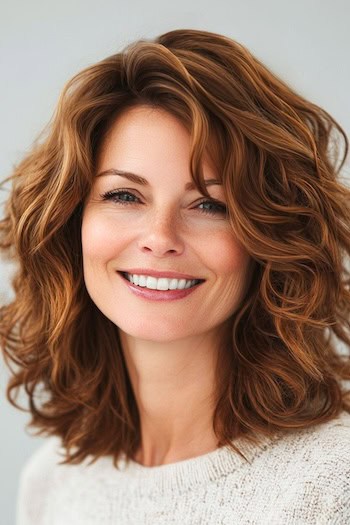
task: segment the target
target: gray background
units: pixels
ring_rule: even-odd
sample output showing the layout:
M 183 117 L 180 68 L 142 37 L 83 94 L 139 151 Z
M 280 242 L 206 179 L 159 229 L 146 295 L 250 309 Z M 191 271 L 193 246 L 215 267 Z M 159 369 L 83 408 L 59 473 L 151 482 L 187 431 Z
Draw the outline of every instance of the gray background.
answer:
M 0 100 L 0 129 L 1 137 L 0 160 L 0 179 L 10 174 L 13 165 L 28 151 L 34 139 L 51 116 L 63 85 L 71 76 L 83 68 L 121 49 L 126 44 L 140 37 L 150 38 L 170 30 L 180 28 L 197 28 L 224 34 L 244 44 L 274 72 L 280 76 L 303 95 L 323 107 L 335 117 L 349 135 L 350 125 L 349 91 L 350 83 L 349 59 L 350 41 L 349 21 L 350 17 L 350 2 L 346 0 L 244 0 L 187 1 L 165 2 L 160 0 L 130 1 L 63 0 L 59 2 L 47 0 L 2 0 L 0 8 L 0 61 L 1 65 Z M 24 430 L 29 416 L 15 409 L 6 401 L 5 394 L 8 373 L 0 357 L 0 513 L 0 525 L 14 524 L 19 473 L 25 461 L 42 442 L 44 438 L 33 438 Z M 1 261 L 0 266 L 0 295 L 1 303 L 11 297 L 10 283 L 11 267 Z M 349 176 L 349 163 L 343 175 Z M 0 192 L 0 202 L 4 201 L 4 194 Z

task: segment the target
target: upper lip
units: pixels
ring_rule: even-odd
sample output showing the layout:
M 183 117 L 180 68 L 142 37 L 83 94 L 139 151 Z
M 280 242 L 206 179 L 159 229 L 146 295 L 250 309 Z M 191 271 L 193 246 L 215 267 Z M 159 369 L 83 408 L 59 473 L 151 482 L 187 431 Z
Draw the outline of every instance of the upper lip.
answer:
M 146 275 L 158 278 L 170 278 L 179 279 L 194 280 L 192 279 L 201 280 L 205 280 L 200 278 L 187 274 L 171 271 L 158 271 L 150 269 L 144 268 L 143 269 L 139 268 L 131 268 L 133 269 L 118 270 L 121 272 L 127 273 L 129 274 Z

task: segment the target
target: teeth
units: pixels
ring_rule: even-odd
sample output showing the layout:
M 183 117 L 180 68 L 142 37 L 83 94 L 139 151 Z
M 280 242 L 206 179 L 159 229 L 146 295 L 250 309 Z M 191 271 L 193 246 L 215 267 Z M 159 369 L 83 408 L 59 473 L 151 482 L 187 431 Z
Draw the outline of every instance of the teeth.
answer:
M 126 273 L 125 275 L 129 281 L 136 285 L 150 289 L 159 290 L 170 290 L 190 288 L 196 284 L 198 280 L 175 279 L 161 278 L 158 279 L 154 277 L 149 276 L 132 274 L 132 275 Z

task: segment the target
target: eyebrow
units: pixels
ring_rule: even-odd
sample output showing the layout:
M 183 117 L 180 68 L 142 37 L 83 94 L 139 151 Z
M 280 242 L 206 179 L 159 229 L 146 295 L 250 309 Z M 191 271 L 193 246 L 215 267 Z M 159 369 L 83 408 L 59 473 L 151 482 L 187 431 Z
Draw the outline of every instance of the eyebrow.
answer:
M 96 175 L 97 177 L 109 175 L 115 175 L 123 177 L 135 183 L 140 185 L 149 186 L 149 182 L 141 176 L 131 172 L 115 169 L 110 169 L 103 171 Z M 216 179 L 206 179 L 204 182 L 205 186 L 216 185 L 223 185 L 220 181 Z M 192 182 L 188 182 L 185 186 L 185 190 L 188 191 L 196 189 Z

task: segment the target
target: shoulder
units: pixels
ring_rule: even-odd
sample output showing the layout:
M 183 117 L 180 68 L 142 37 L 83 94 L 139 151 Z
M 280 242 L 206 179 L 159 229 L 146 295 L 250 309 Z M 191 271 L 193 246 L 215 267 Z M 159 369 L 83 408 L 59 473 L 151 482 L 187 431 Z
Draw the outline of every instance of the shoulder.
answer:
M 342 458 L 345 469 L 350 465 L 350 416 L 347 412 L 343 411 L 340 415 L 330 421 L 312 426 L 308 428 L 296 431 L 284 437 L 280 442 L 280 446 L 287 451 L 289 450 L 295 457 L 305 461 L 313 461 L 314 465 L 318 464 L 320 468 L 337 459 Z M 339 464 L 338 468 L 342 467 Z
M 340 415 L 328 422 L 315 425 L 311 427 L 284 434 L 282 438 L 276 440 L 272 448 L 271 453 L 277 457 L 285 459 L 290 469 L 296 470 L 300 467 L 304 468 L 309 467 L 309 472 L 313 472 L 319 476 L 323 473 L 327 476 L 328 481 L 344 479 L 350 484 L 350 414 L 343 412 Z
M 322 516 L 320 523 L 350 523 L 350 414 L 344 411 L 337 417 L 328 422 L 319 424 L 309 428 L 296 431 L 286 435 L 276 441 L 269 451 L 272 470 L 274 471 L 274 479 L 281 499 L 285 500 L 288 510 L 292 509 L 296 517 L 301 508 L 307 507 L 310 512 L 316 511 L 318 516 Z
M 64 457 L 60 455 L 61 447 L 61 443 L 58 437 L 53 436 L 46 439 L 44 443 L 39 446 L 37 450 L 27 459 L 22 468 L 20 476 L 20 480 L 39 478 L 41 479 L 49 476 L 53 469 Z
M 59 437 L 49 437 L 45 441 L 26 461 L 21 469 L 18 488 L 16 512 L 17 520 L 17 525 L 40 525 L 43 521 L 45 503 L 52 488 L 55 468 L 63 458 L 61 451 L 61 445 Z

